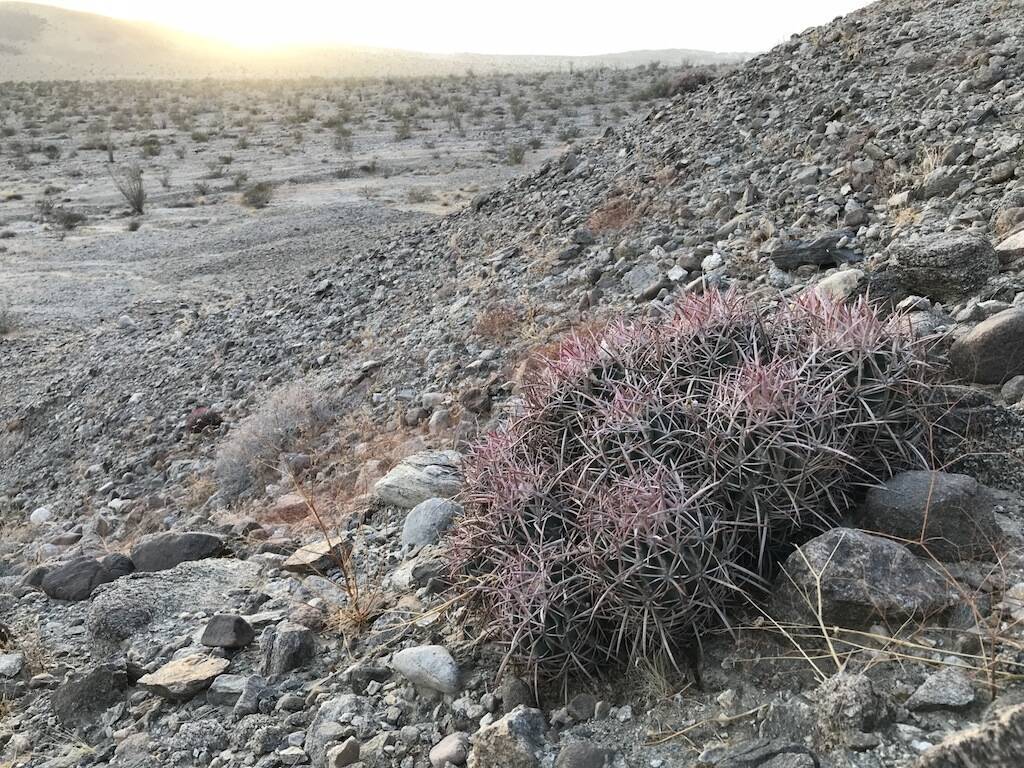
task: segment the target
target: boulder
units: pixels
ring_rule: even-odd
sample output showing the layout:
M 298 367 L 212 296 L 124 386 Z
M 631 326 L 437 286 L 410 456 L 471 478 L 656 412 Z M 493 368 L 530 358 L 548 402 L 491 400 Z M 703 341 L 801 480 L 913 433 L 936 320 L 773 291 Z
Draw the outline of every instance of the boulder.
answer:
M 213 534 L 199 532 L 164 532 L 143 537 L 131 550 L 131 559 L 138 571 L 151 572 L 168 570 L 184 562 L 200 560 L 222 554 L 224 550 L 224 544 L 222 538 Z
M 54 690 L 51 699 L 51 705 L 55 715 L 62 726 L 71 730 L 97 723 L 100 714 L 111 707 L 125 701 L 129 682 L 126 664 L 123 659 L 97 665 L 84 674 L 73 676 Z
M 917 240 L 900 242 L 890 246 L 889 276 L 903 295 L 918 295 L 944 302 L 956 302 L 976 292 L 999 271 L 999 260 L 989 240 L 983 236 L 960 233 L 944 233 Z
M 138 680 L 139 686 L 174 701 L 186 701 L 211 685 L 216 678 L 226 671 L 230 663 L 227 659 L 196 654 L 192 654 L 166 663 L 156 671 L 146 675 Z
M 863 528 L 900 539 L 915 553 L 947 561 L 993 556 L 1000 531 L 993 512 L 997 503 L 992 493 L 973 478 L 967 475 L 925 471 L 902 472 L 868 491 L 862 510 L 861 524 Z
M 457 663 L 445 647 L 437 645 L 428 645 L 404 649 L 394 654 L 392 664 L 397 671 L 417 686 L 431 690 L 452 694 L 459 690 L 460 671 Z
M 1015 376 L 1024 374 L 1024 307 L 1014 307 L 998 313 L 978 324 L 966 334 L 957 339 L 950 348 L 949 357 L 957 374 L 966 380 L 983 384 L 1002 384 Z
M 116 553 L 107 556 L 100 560 L 87 556 L 82 556 L 47 571 L 43 577 L 40 586 L 43 592 L 55 599 L 69 601 L 80 601 L 88 599 L 96 588 L 102 584 L 109 583 L 133 571 L 135 566 L 128 557 Z
M 404 523 L 402 533 L 402 545 L 408 547 L 421 547 L 437 543 L 441 536 L 449 527 L 453 519 L 463 512 L 461 505 L 447 499 L 433 498 L 424 501 L 416 505 L 408 514 Z
M 520 706 L 490 725 L 479 730 L 475 736 L 475 743 L 468 760 L 468 768 L 539 768 L 545 740 L 546 726 L 544 715 L 540 710 Z
M 374 493 L 383 503 L 402 508 L 410 509 L 422 502 L 435 497 L 448 498 L 457 493 L 462 486 L 461 455 L 454 451 L 428 451 L 415 454 L 403 460 L 375 484 Z
M 820 582 L 821 619 L 826 625 L 862 629 L 879 622 L 899 624 L 912 617 L 924 617 L 941 612 L 953 604 L 953 595 L 941 577 L 914 556 L 906 547 L 891 540 L 846 528 L 836 528 L 809 541 L 786 559 L 772 595 L 770 612 L 778 620 L 817 625 L 818 578 Z

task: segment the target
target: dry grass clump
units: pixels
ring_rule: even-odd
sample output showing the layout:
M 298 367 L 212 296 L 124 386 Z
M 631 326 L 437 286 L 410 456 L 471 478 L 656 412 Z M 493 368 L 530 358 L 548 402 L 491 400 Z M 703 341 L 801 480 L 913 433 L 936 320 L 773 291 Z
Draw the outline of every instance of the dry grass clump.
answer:
M 334 418 L 333 408 L 328 398 L 308 385 L 299 383 L 291 385 L 277 391 L 255 412 L 239 423 L 231 432 L 218 453 L 214 473 L 218 491 L 225 500 L 234 500 L 247 492 L 270 473 L 280 453 L 292 449 L 301 438 L 315 436 L 328 426 Z
M 727 621 L 728 606 L 759 594 L 780 555 L 803 536 L 833 526 L 863 486 L 899 469 L 926 464 L 926 365 L 902 318 L 883 319 L 866 302 L 839 306 L 811 293 L 790 306 L 764 312 L 739 294 L 711 292 L 685 298 L 668 320 L 613 324 L 602 331 L 571 337 L 545 359 L 527 391 L 522 416 L 477 444 L 466 460 L 465 514 L 452 538 L 453 574 L 457 587 L 481 608 L 490 632 L 508 646 L 508 658 L 541 675 L 560 676 L 572 671 L 591 676 L 611 663 L 641 659 L 661 652 L 673 660 L 680 647 Z

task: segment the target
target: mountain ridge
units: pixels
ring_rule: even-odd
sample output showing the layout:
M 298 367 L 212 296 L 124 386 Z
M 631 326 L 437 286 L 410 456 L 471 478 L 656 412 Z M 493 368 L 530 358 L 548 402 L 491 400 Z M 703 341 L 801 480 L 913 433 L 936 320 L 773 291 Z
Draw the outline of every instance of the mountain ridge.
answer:
M 600 66 L 630 67 L 653 62 L 707 64 L 736 63 L 750 55 L 683 49 L 627 51 L 587 56 L 481 54 L 469 52 L 441 54 L 363 46 L 292 46 L 256 52 L 150 23 L 127 21 L 101 15 L 14 0 L 0 1 L 0 81 L 137 79 L 239 78 L 281 78 L 319 76 L 345 78 L 464 74 L 468 69 L 483 72 L 531 72 L 572 67 L 589 68 Z

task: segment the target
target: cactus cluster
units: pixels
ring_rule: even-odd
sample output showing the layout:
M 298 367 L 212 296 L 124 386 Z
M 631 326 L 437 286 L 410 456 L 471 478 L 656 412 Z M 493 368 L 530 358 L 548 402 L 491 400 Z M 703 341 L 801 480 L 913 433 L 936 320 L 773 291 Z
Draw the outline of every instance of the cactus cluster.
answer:
M 811 294 L 766 312 L 736 293 L 709 293 L 680 300 L 673 314 L 658 321 L 618 322 L 597 333 L 572 336 L 541 361 L 534 379 L 525 387 L 521 413 L 475 446 L 466 460 L 465 512 L 451 540 L 454 584 L 478 603 L 493 635 L 507 644 L 510 659 L 545 677 L 575 672 L 590 675 L 605 666 L 662 651 L 673 654 L 711 628 L 726 624 L 728 607 L 743 598 L 755 599 L 780 554 L 802 536 L 834 525 L 860 488 L 901 468 L 925 464 L 927 379 L 924 357 L 901 316 L 883 317 L 864 301 L 845 306 Z

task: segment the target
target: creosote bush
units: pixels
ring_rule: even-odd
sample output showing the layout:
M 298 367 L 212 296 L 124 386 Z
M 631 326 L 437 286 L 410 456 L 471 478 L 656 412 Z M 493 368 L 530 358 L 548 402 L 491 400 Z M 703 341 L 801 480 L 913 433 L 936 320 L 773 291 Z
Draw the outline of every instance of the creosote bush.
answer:
M 662 320 L 612 324 L 601 332 L 571 337 L 543 359 L 527 387 L 520 415 L 476 445 L 466 460 L 465 515 L 451 536 L 454 584 L 480 608 L 491 633 L 508 645 L 508 660 L 543 678 L 578 673 L 589 676 L 612 663 L 637 661 L 664 652 L 673 660 L 682 646 L 700 642 L 701 634 L 726 625 L 729 606 L 759 598 L 777 560 L 808 535 L 834 525 L 864 486 L 905 467 L 927 464 L 928 388 L 924 355 L 900 315 L 884 319 L 864 301 L 847 307 L 809 293 L 791 305 L 764 312 L 738 294 L 712 292 L 682 299 L 672 315 Z

